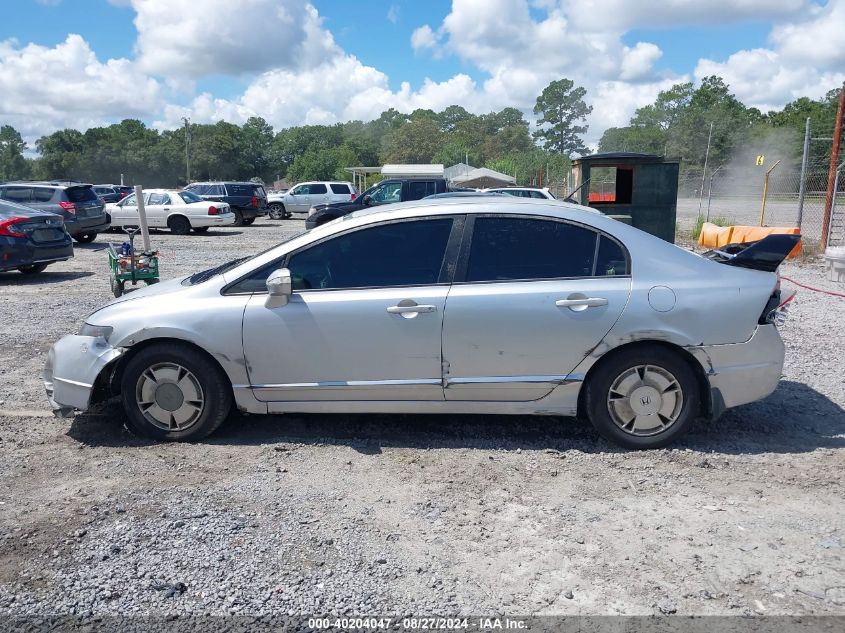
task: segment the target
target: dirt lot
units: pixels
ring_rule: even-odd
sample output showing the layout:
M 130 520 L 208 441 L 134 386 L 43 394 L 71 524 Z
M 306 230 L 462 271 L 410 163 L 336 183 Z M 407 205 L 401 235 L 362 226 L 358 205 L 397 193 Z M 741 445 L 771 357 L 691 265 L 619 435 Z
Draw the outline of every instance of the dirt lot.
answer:
M 778 390 L 765 401 L 733 410 L 714 423 L 702 423 L 676 448 L 642 453 L 624 452 L 598 439 L 588 424 L 573 419 L 405 416 L 233 416 L 211 440 L 191 445 L 152 444 L 123 430 L 121 412 L 113 407 L 69 421 L 50 417 L 39 378 L 46 350 L 57 337 L 77 330 L 85 315 L 109 299 L 103 235 L 92 245 L 77 247 L 75 258 L 36 278 L 0 272 L 0 614 L 365 614 L 369 613 L 512 614 L 845 614 L 845 338 L 845 300 L 802 290 L 783 332 L 787 347 L 785 374 Z M 181 275 L 266 246 L 303 226 L 299 220 L 212 231 L 203 237 L 156 234 L 165 278 Z M 786 265 L 781 272 L 799 281 L 831 289 L 818 264 Z

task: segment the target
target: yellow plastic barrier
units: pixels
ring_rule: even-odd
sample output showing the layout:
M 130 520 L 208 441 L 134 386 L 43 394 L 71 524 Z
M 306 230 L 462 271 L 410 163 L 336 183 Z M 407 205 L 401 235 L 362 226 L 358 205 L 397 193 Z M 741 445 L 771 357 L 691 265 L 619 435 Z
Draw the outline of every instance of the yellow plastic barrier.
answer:
M 721 227 L 711 223 L 705 222 L 702 227 L 698 242 L 700 246 L 707 248 L 719 248 L 732 242 L 731 238 L 733 230 L 731 226 L 725 227 Z
M 744 243 L 757 241 L 771 234 L 800 234 L 800 229 L 796 227 L 766 227 L 737 225 L 732 227 L 731 243 Z M 799 256 L 802 252 L 802 244 L 800 240 L 789 254 L 787 258 L 793 258 Z
M 796 227 L 766 227 L 739 225 L 722 227 L 706 222 L 702 227 L 698 242 L 700 246 L 707 248 L 719 248 L 732 243 L 744 243 L 757 241 L 771 234 L 800 234 L 800 229 Z M 802 253 L 802 244 L 800 241 L 790 253 L 787 258 L 794 258 Z

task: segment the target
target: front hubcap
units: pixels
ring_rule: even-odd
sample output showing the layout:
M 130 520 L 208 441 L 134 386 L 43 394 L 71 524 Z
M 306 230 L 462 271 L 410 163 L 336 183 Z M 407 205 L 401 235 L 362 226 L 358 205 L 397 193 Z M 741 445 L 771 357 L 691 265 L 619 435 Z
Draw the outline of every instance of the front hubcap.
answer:
M 139 378 L 136 387 L 136 401 L 139 409 L 146 419 L 157 428 L 168 431 L 183 431 L 195 424 L 202 413 L 204 406 L 204 396 L 201 385 L 193 373 L 177 363 L 159 363 L 149 367 Z
M 683 406 L 683 393 L 679 383 L 673 374 L 663 368 L 652 365 L 639 365 L 622 372 L 613 382 L 608 394 L 607 404 L 610 415 L 615 424 L 626 433 L 637 436 L 646 436 L 655 435 L 668 429 L 678 420 Z

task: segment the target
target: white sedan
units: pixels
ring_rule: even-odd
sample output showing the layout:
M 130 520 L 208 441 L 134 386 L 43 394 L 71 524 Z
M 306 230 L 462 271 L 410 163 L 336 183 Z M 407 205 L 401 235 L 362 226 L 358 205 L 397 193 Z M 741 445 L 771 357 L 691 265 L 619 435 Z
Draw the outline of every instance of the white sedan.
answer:
M 235 216 L 227 203 L 208 201 L 189 191 L 162 189 L 144 190 L 144 203 L 148 226 L 152 228 L 169 228 L 173 234 L 186 235 L 193 229 L 196 233 L 205 232 L 212 226 L 229 226 L 235 223 Z M 107 205 L 107 210 L 111 215 L 111 227 L 139 226 L 138 209 L 135 193 L 129 195 L 119 202 Z

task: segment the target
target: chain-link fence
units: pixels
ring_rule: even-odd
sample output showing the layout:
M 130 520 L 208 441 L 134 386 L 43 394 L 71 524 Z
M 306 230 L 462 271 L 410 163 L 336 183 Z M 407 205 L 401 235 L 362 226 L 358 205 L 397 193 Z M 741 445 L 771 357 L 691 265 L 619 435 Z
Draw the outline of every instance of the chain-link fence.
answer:
M 699 214 L 709 218 L 722 218 L 733 224 L 798 227 L 799 219 L 799 196 L 801 176 L 801 165 L 782 162 L 776 166 L 770 165 L 738 168 L 731 166 L 708 168 L 706 175 L 700 170 L 685 170 L 679 182 L 678 220 L 686 229 L 694 223 Z M 818 243 L 821 239 L 829 166 L 828 162 L 809 163 L 806 171 L 803 210 L 800 220 L 801 231 L 806 241 Z M 829 245 L 845 243 L 845 175 L 839 181 L 835 210 L 831 221 Z M 763 203 L 764 186 L 766 190 L 765 207 Z M 769 169 L 768 184 L 766 188 L 766 173 Z

